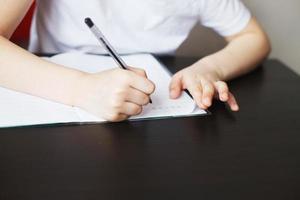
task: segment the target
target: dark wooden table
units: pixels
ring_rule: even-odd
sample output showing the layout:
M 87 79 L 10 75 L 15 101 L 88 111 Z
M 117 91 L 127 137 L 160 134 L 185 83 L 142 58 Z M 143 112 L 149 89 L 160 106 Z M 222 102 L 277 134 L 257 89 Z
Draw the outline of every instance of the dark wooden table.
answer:
M 300 78 L 277 60 L 268 60 L 263 67 L 248 75 L 230 83 L 232 90 L 236 95 L 242 110 L 237 113 L 231 113 L 223 103 L 216 103 L 211 110 L 212 115 L 203 117 L 186 118 L 96 125 L 0 129 L 0 200 L 13 199 L 56 199 L 131 199 L 203 199 L 207 200 L 214 199 L 265 199 L 300 199 Z M 162 59 L 174 72 L 196 60 L 191 58 L 166 58 Z

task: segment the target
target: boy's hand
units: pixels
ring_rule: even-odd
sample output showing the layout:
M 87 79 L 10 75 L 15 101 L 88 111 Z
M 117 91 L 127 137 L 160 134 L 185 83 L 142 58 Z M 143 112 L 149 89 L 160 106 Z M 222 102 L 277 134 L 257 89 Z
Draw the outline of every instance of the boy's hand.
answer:
M 85 74 L 78 83 L 78 91 L 75 95 L 74 105 L 78 106 L 100 117 L 110 121 L 122 121 L 133 115 L 139 115 L 142 111 L 142 106 L 143 106 L 149 103 L 149 96 L 154 92 L 155 88 L 154 84 L 146 78 L 145 70 L 130 67 L 130 70 L 116 69 L 104 71 L 96 74 Z
M 183 89 L 187 89 L 193 97 L 197 105 L 202 109 L 206 109 L 212 105 L 213 97 L 217 98 L 224 102 L 227 102 L 230 107 L 232 111 L 238 111 L 239 107 L 234 96 L 230 91 L 226 83 L 222 81 L 220 76 L 216 70 L 203 64 L 197 63 L 178 72 L 174 75 L 171 81 L 170 86 L 170 98 L 174 99 L 178 98 L 181 94 Z

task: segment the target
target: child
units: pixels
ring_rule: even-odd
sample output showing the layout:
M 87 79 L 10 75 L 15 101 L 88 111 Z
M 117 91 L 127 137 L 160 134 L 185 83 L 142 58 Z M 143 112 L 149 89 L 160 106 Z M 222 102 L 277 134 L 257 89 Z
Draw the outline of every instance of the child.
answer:
M 91 0 L 84 2 L 80 0 L 52 0 L 50 1 L 38 1 L 31 31 L 30 51 L 40 53 L 59 53 L 73 50 L 92 53 L 105 53 L 95 38 L 91 36 L 84 23 L 84 18 L 90 16 L 101 29 L 119 53 L 130 53 L 147 52 L 157 54 L 172 54 L 180 46 L 196 23 L 200 22 L 205 26 L 212 28 L 225 38 L 228 44 L 225 48 L 211 55 L 207 56 L 190 66 L 180 71 L 174 75 L 170 84 L 170 98 L 177 99 L 185 88 L 190 92 L 198 106 L 205 109 L 211 106 L 213 97 L 215 97 L 228 104 L 233 111 L 239 110 L 238 104 L 227 86 L 226 81 L 251 71 L 260 62 L 267 56 L 270 50 L 270 46 L 266 35 L 244 5 L 238 0 L 216 0 L 212 1 L 204 0 L 149 0 L 145 1 L 135 0 Z M 8 40 L 32 3 L 32 0 L 9 1 L 0 0 L 1 5 L 0 10 L 0 86 L 27 93 L 69 105 L 78 106 L 96 115 L 111 121 L 120 121 L 140 113 L 143 106 L 149 103 L 149 96 L 155 91 L 155 85 L 146 76 L 143 70 L 131 67 L 131 71 L 115 69 L 95 74 L 89 74 L 64 67 L 44 60 L 20 48 Z

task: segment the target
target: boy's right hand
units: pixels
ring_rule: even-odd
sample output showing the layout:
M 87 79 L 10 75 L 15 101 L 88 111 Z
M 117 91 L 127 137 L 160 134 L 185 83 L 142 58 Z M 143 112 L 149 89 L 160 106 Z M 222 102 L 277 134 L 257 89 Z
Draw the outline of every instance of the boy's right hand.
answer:
M 131 116 L 140 114 L 142 111 L 142 106 L 149 104 L 150 94 L 154 93 L 155 87 L 154 83 L 148 80 L 144 70 L 130 67 L 130 70 L 116 69 L 109 70 L 94 74 L 84 74 L 78 81 L 77 87 L 74 88 L 75 92 L 73 104 L 84 109 L 89 112 L 109 121 L 121 121 L 126 119 Z

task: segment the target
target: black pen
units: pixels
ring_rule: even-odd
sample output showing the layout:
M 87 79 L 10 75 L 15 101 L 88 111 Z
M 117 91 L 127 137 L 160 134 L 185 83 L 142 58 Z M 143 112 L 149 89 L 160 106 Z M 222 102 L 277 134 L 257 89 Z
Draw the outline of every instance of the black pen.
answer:
M 108 41 L 100 30 L 93 22 L 90 18 L 85 18 L 85 22 L 88 27 L 89 27 L 91 31 L 100 42 L 105 49 L 106 49 L 109 54 L 119 66 L 121 68 L 125 70 L 129 70 L 126 64 L 123 60 L 118 54 L 116 51 Z M 151 97 L 150 99 L 150 103 L 152 103 Z

